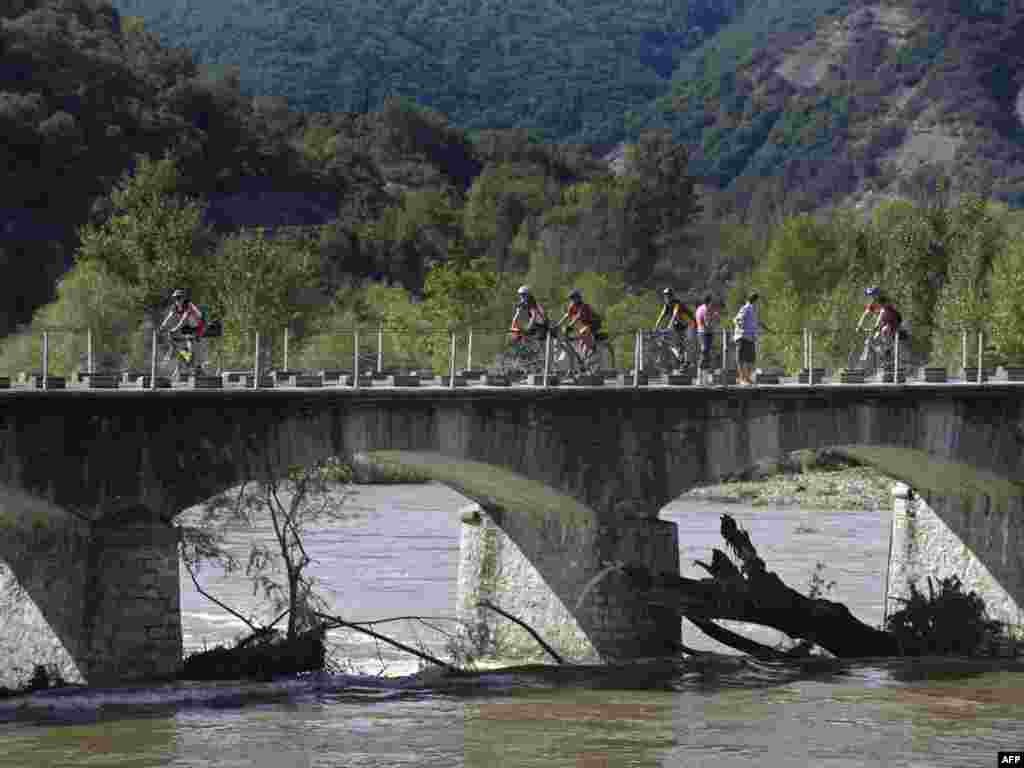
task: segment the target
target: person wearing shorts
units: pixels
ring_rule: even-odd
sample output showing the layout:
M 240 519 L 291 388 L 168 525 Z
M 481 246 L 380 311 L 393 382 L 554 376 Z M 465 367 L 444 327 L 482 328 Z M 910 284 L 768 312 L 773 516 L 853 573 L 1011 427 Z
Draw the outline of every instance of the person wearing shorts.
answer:
M 742 386 L 750 386 L 754 384 L 754 368 L 756 361 L 756 344 L 762 326 L 758 319 L 757 307 L 758 295 L 755 291 L 749 295 L 746 302 L 736 315 L 734 321 L 735 326 L 734 339 L 737 343 L 737 383 Z

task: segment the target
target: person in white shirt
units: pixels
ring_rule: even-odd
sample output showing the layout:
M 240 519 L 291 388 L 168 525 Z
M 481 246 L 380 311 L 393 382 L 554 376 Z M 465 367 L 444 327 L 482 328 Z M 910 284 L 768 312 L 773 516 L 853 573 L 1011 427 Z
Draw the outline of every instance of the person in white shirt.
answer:
M 747 301 L 735 316 L 734 323 L 734 339 L 737 343 L 737 383 L 742 386 L 749 386 L 754 384 L 754 368 L 756 361 L 756 345 L 761 329 L 770 330 L 759 322 L 756 304 L 759 298 L 757 293 L 753 292 L 748 296 Z

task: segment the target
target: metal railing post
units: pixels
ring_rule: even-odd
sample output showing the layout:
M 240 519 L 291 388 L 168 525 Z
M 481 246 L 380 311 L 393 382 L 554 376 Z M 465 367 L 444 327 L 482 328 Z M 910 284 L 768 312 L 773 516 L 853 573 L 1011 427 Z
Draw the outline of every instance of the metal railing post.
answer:
M 353 385 L 355 389 L 359 389 L 360 383 L 359 358 L 359 330 L 354 330 L 354 362 Z
M 728 330 L 723 328 L 722 331 L 722 383 L 723 385 L 727 384 L 726 371 L 728 368 Z
M 93 372 L 93 357 L 92 334 L 91 327 L 87 331 L 87 369 L 90 374 Z
M 471 327 L 468 332 L 467 351 L 467 371 L 472 371 L 472 358 L 473 336 L 473 331 Z
M 642 372 L 643 370 L 644 345 L 643 332 L 640 330 L 637 340 L 637 352 L 636 369 Z
M 283 360 L 283 368 L 285 371 L 289 371 L 288 362 L 288 353 L 290 330 L 287 325 L 284 331 Z
M 450 334 L 450 353 L 449 376 L 449 389 L 455 389 L 456 351 L 456 335 L 453 330 Z
M 808 330 L 805 326 L 803 329 L 803 364 L 806 369 L 810 370 L 811 367 L 809 362 L 808 335 Z
M 805 329 L 807 348 L 807 358 L 808 382 L 810 386 L 814 385 L 813 347 L 813 332 L 809 329 Z
M 257 330 L 255 334 L 254 372 L 254 379 L 253 388 L 259 388 L 260 361 L 260 334 Z
M 968 364 L 968 333 L 965 328 L 962 332 L 962 370 L 966 371 Z
M 980 386 L 982 382 L 983 350 L 983 345 L 984 341 L 983 336 L 983 331 L 979 330 L 978 335 L 978 359 L 977 382 Z
M 545 338 L 545 354 L 542 386 L 546 389 L 548 386 L 548 382 L 550 366 L 551 336 L 549 331 Z
M 156 390 L 157 354 L 157 332 L 155 329 L 152 334 L 151 361 L 151 375 L 150 388 Z
M 641 347 L 642 331 L 638 331 L 635 333 L 634 346 L 634 357 L 633 380 L 633 387 L 639 387 L 639 370 L 641 354 Z
M 383 328 L 382 324 L 379 324 L 378 329 L 378 344 L 377 367 L 378 374 L 382 373 L 383 369 Z
M 48 332 L 44 331 L 42 335 L 42 380 L 41 385 L 43 389 L 46 389 L 48 376 Z
M 898 383 L 900 366 L 900 342 L 899 333 L 898 330 L 894 332 L 894 345 L 893 368 L 893 382 L 894 384 Z

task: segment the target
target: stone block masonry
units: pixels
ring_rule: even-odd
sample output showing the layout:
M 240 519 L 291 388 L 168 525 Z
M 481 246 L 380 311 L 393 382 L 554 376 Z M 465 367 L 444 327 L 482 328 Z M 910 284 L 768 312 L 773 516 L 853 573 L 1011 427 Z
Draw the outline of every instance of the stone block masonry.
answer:
M 675 524 L 658 520 L 623 520 L 613 526 L 603 525 L 584 546 L 568 546 L 563 553 L 551 553 L 561 563 L 545 565 L 544 572 L 556 582 L 557 593 L 521 549 L 477 503 L 461 510 L 462 524 L 458 578 L 457 615 L 470 626 L 469 638 L 477 654 L 508 660 L 551 660 L 527 631 L 495 612 L 476 605 L 486 599 L 528 624 L 567 661 L 591 662 L 667 654 L 680 639 L 679 615 L 661 615 L 658 608 L 639 603 L 633 590 L 612 567 L 615 563 L 642 562 L 661 572 L 678 568 L 678 544 Z M 578 577 L 579 572 L 593 572 L 584 564 L 594 558 L 605 566 L 587 581 Z M 593 608 L 580 612 L 576 604 Z M 585 616 L 581 626 L 576 616 Z
M 53 515 L 45 524 L 4 526 L 0 538 L 0 686 L 13 690 L 28 683 L 36 666 L 42 666 L 70 683 L 105 685 L 137 680 L 155 680 L 173 677 L 181 663 L 182 648 L 179 600 L 177 530 L 161 522 L 132 521 L 113 524 L 90 523 L 70 515 Z
M 0 672 L 0 687 L 16 689 L 25 685 L 32 676 L 35 667 L 39 665 L 70 683 L 85 683 L 84 671 L 78 665 L 83 643 L 81 628 L 83 620 L 84 588 L 88 578 L 88 554 L 90 543 L 88 525 L 77 520 L 57 518 L 44 526 L 3 525 L 0 529 Z
M 897 483 L 893 490 L 894 502 L 892 550 L 890 563 L 888 616 L 898 610 L 901 604 L 897 598 L 909 598 L 911 583 L 927 595 L 927 577 L 937 586 L 940 579 L 956 575 L 960 578 L 965 592 L 975 591 L 983 601 L 990 617 L 1002 623 L 1012 638 L 1024 642 L 1024 506 L 1020 497 L 1012 497 L 1000 503 L 988 496 L 966 492 L 962 496 L 919 494 L 903 483 Z
M 538 643 L 522 628 L 491 610 L 476 606 L 479 601 L 487 600 L 529 624 L 565 659 L 597 659 L 597 654 L 576 620 L 559 598 L 555 595 L 519 548 L 476 503 L 459 511 L 462 518 L 456 614 L 471 627 L 468 639 L 478 655 L 513 660 L 550 660 Z

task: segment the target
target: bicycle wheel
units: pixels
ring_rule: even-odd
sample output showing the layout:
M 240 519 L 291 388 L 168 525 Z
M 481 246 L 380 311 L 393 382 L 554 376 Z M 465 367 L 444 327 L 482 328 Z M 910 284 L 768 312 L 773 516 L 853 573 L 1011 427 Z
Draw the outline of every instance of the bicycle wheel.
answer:
M 602 371 L 614 370 L 614 356 L 611 347 L 605 342 L 598 342 L 595 346 L 593 351 L 586 361 L 586 367 L 589 373 L 598 373 Z

